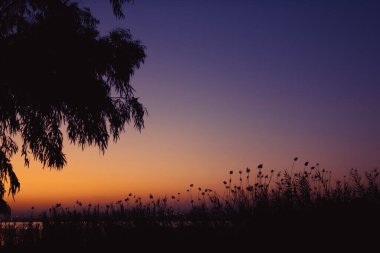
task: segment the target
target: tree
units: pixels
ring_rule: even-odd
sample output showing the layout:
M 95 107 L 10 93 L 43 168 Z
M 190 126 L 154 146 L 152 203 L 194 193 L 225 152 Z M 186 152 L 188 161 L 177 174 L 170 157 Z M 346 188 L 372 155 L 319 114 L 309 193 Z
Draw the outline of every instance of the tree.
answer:
M 31 158 L 37 160 L 49 168 L 62 169 L 66 163 L 66 157 L 63 151 L 63 132 L 65 127 L 68 139 L 75 145 L 80 145 L 82 149 L 89 145 L 96 145 L 103 153 L 107 148 L 110 137 L 116 142 L 128 123 L 133 122 L 136 129 L 141 130 L 144 126 L 145 108 L 134 95 L 134 90 L 130 83 L 130 79 L 134 72 L 144 62 L 145 54 L 144 47 L 139 41 L 133 40 L 129 30 L 117 29 L 102 37 L 97 29 L 98 22 L 87 9 L 83 9 L 68 0 L 2 0 L 0 4 L 0 214 L 10 214 L 9 205 L 4 201 L 5 182 L 9 182 L 8 194 L 15 195 L 20 189 L 20 184 L 11 164 L 11 159 L 20 149 L 14 139 L 16 135 L 21 137 L 21 154 L 27 167 Z M 132 0 L 110 0 L 115 15 L 120 18 L 124 17 L 121 5 Z

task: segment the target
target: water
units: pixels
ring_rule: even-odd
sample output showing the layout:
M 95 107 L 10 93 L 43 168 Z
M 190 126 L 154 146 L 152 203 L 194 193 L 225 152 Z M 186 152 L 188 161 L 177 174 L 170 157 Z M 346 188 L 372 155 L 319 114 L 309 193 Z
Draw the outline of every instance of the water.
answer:
M 43 223 L 39 221 L 31 221 L 27 222 L 17 221 L 1 221 L 0 224 L 0 247 L 5 245 L 5 243 L 10 241 L 15 242 L 19 241 L 21 234 L 27 231 L 31 231 L 31 232 L 39 237 L 43 228 Z
M 31 221 L 26 222 L 20 221 L 1 221 L 0 224 L 0 229 L 9 228 L 24 229 L 33 228 L 31 227 L 38 228 L 39 228 L 41 231 L 43 227 L 43 223 L 39 221 L 35 221 L 31 222 Z

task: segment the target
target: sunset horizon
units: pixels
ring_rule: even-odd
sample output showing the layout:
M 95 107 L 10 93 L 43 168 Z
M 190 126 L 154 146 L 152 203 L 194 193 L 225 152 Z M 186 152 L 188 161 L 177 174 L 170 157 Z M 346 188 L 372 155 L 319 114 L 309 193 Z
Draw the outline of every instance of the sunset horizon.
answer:
M 146 0 L 0 0 L 0 252 L 103 252 L 212 252 L 267 251 L 286 252 L 301 249 L 369 252 L 378 246 L 378 231 L 380 227 L 380 40 L 380 0 L 308 1 Z
M 253 169 L 262 162 L 267 170 L 281 171 L 290 169 L 294 157 L 299 157 L 299 166 L 307 161 L 332 171 L 334 178 L 339 179 L 349 174 L 351 168 L 364 172 L 379 167 L 380 138 L 377 132 L 380 90 L 378 64 L 380 38 L 375 21 L 380 21 L 375 11 L 378 6 L 370 2 L 342 5 L 335 3 L 283 3 L 245 2 L 217 4 L 211 1 L 198 6 L 197 2 L 187 3 L 139 1 L 124 6 L 126 18 L 121 20 L 113 17 L 111 6 L 106 2 L 91 2 L 81 0 L 79 6 L 88 7 L 99 22 L 99 31 L 104 34 L 117 27 L 130 29 L 132 36 L 146 46 L 147 57 L 144 64 L 134 74 L 131 81 L 137 95 L 148 111 L 145 121 L 145 128 L 140 132 L 127 125 L 116 144 L 111 141 L 104 154 L 95 147 L 81 147 L 70 143 L 65 132 L 63 148 L 68 164 L 61 171 L 42 166 L 38 161 L 31 161 L 30 167 L 25 167 L 23 159 L 17 154 L 10 160 L 21 183 L 21 189 L 12 200 L 12 195 L 5 198 L 15 214 L 27 213 L 33 205 L 38 211 L 58 203 L 74 205 L 75 201 L 108 203 L 122 199 L 131 192 L 142 197 L 151 194 L 162 197 L 181 192 L 185 194 L 189 184 L 223 190 L 223 183 L 230 170 L 241 170 L 248 167 Z M 14 136 L 20 146 L 20 137 Z

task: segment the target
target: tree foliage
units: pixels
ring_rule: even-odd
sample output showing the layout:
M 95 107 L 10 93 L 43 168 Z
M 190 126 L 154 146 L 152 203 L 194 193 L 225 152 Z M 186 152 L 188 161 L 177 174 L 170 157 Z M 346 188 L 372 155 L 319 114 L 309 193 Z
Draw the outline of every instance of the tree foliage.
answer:
M 14 196 L 21 187 L 10 163 L 12 157 L 20 148 L 14 139 L 16 135 L 21 137 L 20 149 L 26 165 L 33 159 L 37 160 L 47 167 L 61 169 L 66 165 L 66 157 L 63 151 L 63 132 L 66 128 L 67 136 L 71 143 L 79 145 L 83 148 L 88 145 L 97 145 L 102 152 L 106 150 L 110 138 L 117 141 L 126 124 L 133 122 L 135 128 L 141 130 L 144 126 L 144 117 L 146 110 L 135 96 L 133 88 L 130 84 L 130 79 L 134 72 L 144 61 L 145 55 L 144 46 L 138 41 L 133 39 L 128 30 L 117 29 L 104 36 L 100 34 L 97 28 L 98 20 L 93 17 L 89 9 L 84 9 L 68 0 L 2 0 L 0 4 L 0 213 L 9 213 L 9 207 L 3 198 L 5 193 L 5 182 L 9 180 L 10 187 L 8 193 Z M 115 15 L 120 18 L 124 16 L 121 8 L 122 4 L 131 0 L 110 0 Z

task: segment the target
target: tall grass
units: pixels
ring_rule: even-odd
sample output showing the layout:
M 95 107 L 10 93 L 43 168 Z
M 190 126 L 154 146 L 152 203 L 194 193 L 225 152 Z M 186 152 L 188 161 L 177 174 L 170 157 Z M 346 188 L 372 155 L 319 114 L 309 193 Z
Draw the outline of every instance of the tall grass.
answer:
M 352 169 L 347 177 L 333 181 L 331 171 L 320 168 L 319 163 L 311 167 L 307 161 L 299 171 L 294 169 L 297 158 L 295 158 L 291 170 L 278 171 L 266 169 L 262 163 L 254 169 L 248 168 L 236 171 L 230 170 L 227 180 L 223 182 L 224 192 L 218 193 L 211 189 L 198 187 L 191 184 L 187 190 L 187 199 L 183 200 L 179 193 L 170 197 L 155 198 L 150 194 L 148 202 L 130 193 L 125 199 L 104 206 L 98 205 L 83 205 L 79 200 L 73 208 L 65 208 L 59 203 L 37 217 L 41 223 L 28 222 L 21 225 L 14 223 L 0 223 L 0 249 L 16 249 L 25 247 L 54 248 L 76 247 L 82 249 L 97 249 L 128 242 L 129 247 L 150 247 L 168 240 L 172 241 L 171 245 L 190 242 L 194 245 L 216 245 L 241 245 L 242 240 L 268 242 L 274 237 L 285 243 L 289 240 L 301 240 L 313 243 L 314 239 L 320 237 L 322 241 L 337 241 L 342 243 L 346 240 L 370 239 L 374 234 L 367 232 L 373 229 L 379 229 L 380 199 L 380 177 L 377 169 L 362 174 Z M 179 208 L 187 205 L 191 207 L 187 210 Z

